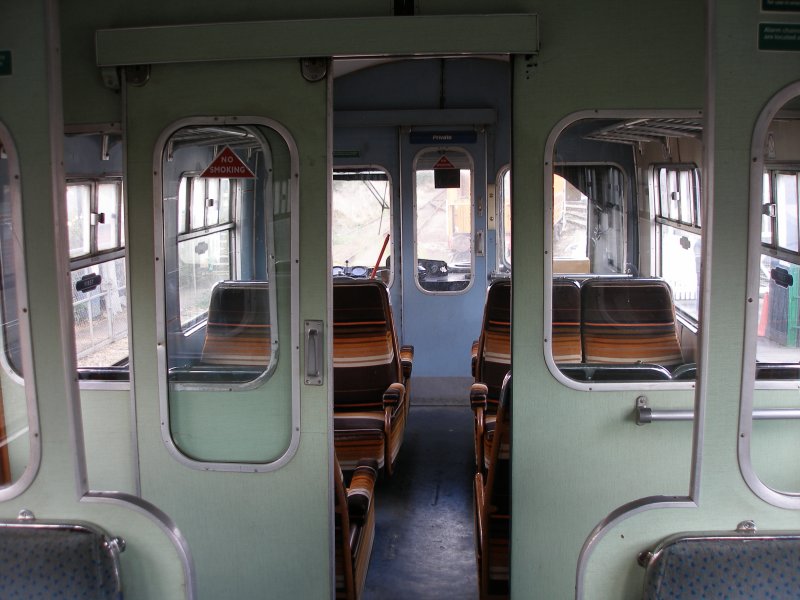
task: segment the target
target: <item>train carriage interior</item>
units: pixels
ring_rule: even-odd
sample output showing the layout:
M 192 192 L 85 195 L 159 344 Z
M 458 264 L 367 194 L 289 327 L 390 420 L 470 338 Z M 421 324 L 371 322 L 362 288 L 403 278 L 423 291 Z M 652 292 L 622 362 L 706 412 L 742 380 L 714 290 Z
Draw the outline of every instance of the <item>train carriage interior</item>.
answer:
M 279 4 L 152 3 L 40 0 L 0 8 L 0 596 L 197 599 L 294 597 L 356 600 L 550 598 L 651 600 L 676 597 L 796 598 L 800 544 L 800 435 L 800 94 L 797 2 L 560 3 L 553 0 L 452 3 L 444 0 Z

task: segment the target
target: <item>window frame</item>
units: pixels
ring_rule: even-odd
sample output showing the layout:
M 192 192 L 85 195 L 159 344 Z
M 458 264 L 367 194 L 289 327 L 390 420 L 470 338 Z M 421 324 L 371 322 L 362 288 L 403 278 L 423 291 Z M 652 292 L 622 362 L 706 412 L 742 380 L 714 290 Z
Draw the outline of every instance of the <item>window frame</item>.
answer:
M 218 222 L 212 225 L 207 225 L 209 205 L 204 206 L 203 226 L 192 228 L 191 223 L 192 217 L 191 212 L 195 181 L 206 179 L 200 177 L 201 171 L 187 171 L 180 174 L 181 181 L 187 181 L 185 198 L 179 200 L 178 215 L 182 214 L 180 203 L 185 200 L 184 225 L 185 229 L 181 234 L 179 222 L 179 232 L 176 236 L 176 242 L 179 248 L 181 243 L 209 236 L 224 231 L 228 231 L 228 243 L 230 260 L 228 274 L 228 279 L 236 279 L 240 271 L 239 245 L 236 233 L 238 226 L 242 190 L 240 180 L 233 178 L 213 178 L 218 180 L 227 179 L 229 183 L 229 220 L 223 223 Z M 184 323 L 181 318 L 180 329 L 184 335 L 189 335 L 207 321 L 207 311 L 201 313 Z M 179 318 L 182 312 L 180 285 L 177 292 L 178 314 Z M 179 196 L 181 188 L 181 183 L 179 183 Z
M 2 121 L 0 121 L 0 149 L 5 155 L 8 167 L 8 199 L 11 204 L 10 218 L 12 229 L 18 233 L 18 244 L 13 259 L 16 293 L 16 318 L 18 322 L 21 366 L 21 374 L 12 368 L 6 352 L 6 338 L 5 323 L 0 329 L 0 340 L 4 348 L 0 355 L 0 364 L 13 383 L 23 387 L 27 414 L 28 456 L 25 468 L 19 477 L 8 485 L 0 487 L 0 502 L 10 500 L 20 495 L 33 483 L 41 463 L 42 449 L 36 387 L 32 374 L 33 366 L 32 343 L 28 305 L 28 291 L 24 252 L 25 248 L 21 184 L 22 179 L 19 156 L 13 137 Z M 27 373 L 29 380 L 25 379 Z
M 86 185 L 90 186 L 89 213 L 89 251 L 81 255 L 69 258 L 69 273 L 71 278 L 74 272 L 95 267 L 113 261 L 122 260 L 125 273 L 125 297 L 130 298 L 127 290 L 129 266 L 127 258 L 126 205 L 124 179 L 119 175 L 105 175 L 96 177 L 67 177 L 65 181 L 65 201 L 68 187 Z M 79 385 L 81 389 L 128 389 L 130 376 L 128 366 L 106 365 L 94 365 L 77 368 L 79 376 Z M 113 185 L 117 188 L 116 201 L 116 245 L 106 250 L 98 250 L 98 220 L 100 198 L 99 189 L 101 185 Z M 130 358 L 130 320 L 128 314 L 126 336 L 128 348 L 127 358 Z M 69 208 L 67 204 L 65 214 L 69 217 Z M 72 301 L 72 309 L 76 309 L 76 302 Z M 78 326 L 73 323 L 73 330 Z
M 388 288 L 391 288 L 395 281 L 395 253 L 391 249 L 400 247 L 395 244 L 395 212 L 397 209 L 395 201 L 396 197 L 394 183 L 389 169 L 383 165 L 375 164 L 367 165 L 335 165 L 332 170 L 333 175 L 331 180 L 335 181 L 335 176 L 336 172 L 359 172 L 380 171 L 385 174 L 388 187 L 389 213 L 389 222 L 388 231 L 390 235 L 390 240 L 382 256 L 385 257 L 389 252 L 389 280 L 386 284 Z M 333 259 L 333 189 L 331 189 L 331 262 Z M 374 264 L 365 266 L 372 268 Z M 331 264 L 335 267 L 335 262 Z
M 783 261 L 800 264 L 800 218 L 798 218 L 798 251 L 780 245 L 779 237 L 780 225 L 778 205 L 776 201 L 778 192 L 776 188 L 776 178 L 781 175 L 792 175 L 796 178 L 797 194 L 795 209 L 800 217 L 800 166 L 783 162 L 770 162 L 766 161 L 763 166 L 763 174 L 768 177 L 770 199 L 770 203 L 764 203 L 762 194 L 762 214 L 761 241 L 762 253 Z M 768 243 L 763 241 L 763 216 L 770 218 L 771 227 L 770 235 L 771 239 Z M 770 207 L 769 212 L 774 213 L 770 215 L 763 214 L 765 207 Z
M 663 248 L 664 238 L 664 227 L 669 227 L 675 230 L 687 232 L 702 238 L 702 188 L 701 173 L 699 167 L 693 163 L 656 163 L 649 166 L 648 183 L 650 192 L 651 218 L 654 236 L 653 241 L 654 246 L 653 263 L 655 274 L 663 280 L 664 264 Z M 681 173 L 689 173 L 691 178 L 691 219 L 684 219 L 682 213 L 682 202 L 680 197 L 676 200 L 679 218 L 675 219 L 668 215 L 664 217 L 662 209 L 664 204 L 661 191 L 660 171 L 674 172 L 680 189 Z M 699 328 L 700 282 L 703 273 L 697 272 L 698 281 L 697 300 L 698 317 L 693 316 L 676 303 L 674 305 L 677 316 L 685 321 L 695 329 Z
M 542 255 L 544 283 L 543 288 L 543 325 L 545 334 L 542 341 L 545 359 L 548 369 L 555 379 L 566 387 L 584 392 L 599 391 L 610 391 L 687 390 L 695 388 L 695 381 L 687 380 L 611 382 L 581 382 L 568 377 L 560 370 L 553 357 L 552 340 L 553 312 L 552 295 L 554 274 L 553 269 L 553 176 L 557 167 L 568 165 L 601 165 L 614 166 L 621 170 L 627 184 L 628 177 L 624 169 L 612 161 L 561 162 L 556 160 L 556 144 L 563 133 L 572 126 L 580 122 L 602 119 L 656 118 L 663 117 L 695 117 L 694 111 L 626 111 L 601 109 L 578 111 L 563 118 L 551 129 L 546 142 L 543 161 L 541 165 L 544 173 L 541 190 L 544 203 L 544 219 L 542 224 L 544 236 L 544 246 Z M 632 218 L 639 218 L 639 215 L 627 215 L 623 215 L 623 223 Z M 630 193 L 630 186 L 624 185 L 624 194 Z
M 123 178 L 119 176 L 105 176 L 90 178 L 85 177 L 77 178 L 66 178 L 66 188 L 77 185 L 89 185 L 91 189 L 90 197 L 89 252 L 75 257 L 70 257 L 70 271 L 86 268 L 104 262 L 126 256 L 125 220 L 124 216 L 125 204 Z M 117 202 L 117 246 L 101 251 L 97 250 L 97 221 L 91 217 L 98 214 L 99 193 L 98 189 L 101 184 L 116 184 L 118 189 Z
M 449 152 L 460 153 L 465 159 L 469 166 L 470 176 L 470 201 L 469 205 L 470 221 L 470 236 L 469 240 L 470 254 L 470 268 L 468 284 L 464 288 L 457 290 L 429 290 L 422 287 L 419 277 L 418 269 L 414 268 L 413 279 L 416 287 L 421 293 L 434 296 L 443 295 L 457 295 L 466 293 L 474 286 L 476 271 L 476 256 L 474 244 L 476 227 L 475 210 L 476 203 L 475 192 L 475 165 L 471 154 L 467 149 L 460 146 L 426 146 L 418 151 L 415 155 L 412 164 L 412 190 L 413 194 L 412 211 L 413 265 L 418 265 L 419 261 L 418 218 L 417 175 L 420 170 L 418 166 L 421 158 L 425 153 L 440 152 L 445 155 Z
M 497 175 L 495 187 L 496 191 L 496 206 L 495 210 L 496 228 L 496 263 L 498 272 L 505 274 L 512 272 L 512 260 L 506 260 L 506 248 L 511 259 L 511 213 L 506 214 L 505 207 L 505 181 L 508 176 L 509 197 L 511 194 L 511 165 L 508 164 L 501 167 Z M 509 229 L 508 234 L 509 243 L 506 245 L 506 218 L 508 218 L 509 224 Z M 509 203 L 509 210 L 511 208 L 512 197 Z
M 739 426 L 737 438 L 737 456 L 743 478 L 748 486 L 757 497 L 770 504 L 781 508 L 795 510 L 800 509 L 800 494 L 774 489 L 763 482 L 752 463 L 751 450 L 753 434 L 753 413 L 756 390 L 797 390 L 798 380 L 756 380 L 756 368 L 758 339 L 760 272 L 762 254 L 767 254 L 783 260 L 762 242 L 763 220 L 764 173 L 770 168 L 778 165 L 777 161 L 770 161 L 765 150 L 772 121 L 788 102 L 800 96 L 800 81 L 795 81 L 780 90 L 769 99 L 758 116 L 751 138 L 749 192 L 749 220 L 746 274 L 747 301 L 744 305 L 745 319 L 739 407 Z M 790 262 L 798 262 L 795 256 Z
M 300 441 L 300 332 L 300 223 L 299 208 L 300 164 L 298 147 L 289 130 L 275 120 L 265 117 L 207 116 L 183 118 L 173 122 L 161 132 L 153 148 L 153 195 L 155 215 L 154 258 L 162 264 L 155 272 L 157 343 L 159 348 L 158 367 L 159 408 L 161 426 L 161 439 L 171 457 L 183 466 L 200 471 L 214 471 L 244 473 L 264 473 L 280 469 L 290 462 L 298 450 Z M 164 183 L 162 174 L 165 162 L 169 160 L 168 143 L 174 134 L 184 128 L 209 126 L 209 122 L 215 126 L 268 128 L 284 145 L 288 153 L 287 178 L 288 187 L 281 191 L 280 207 L 284 209 L 281 216 L 289 215 L 288 268 L 288 281 L 286 285 L 289 297 L 287 339 L 281 338 L 281 345 L 277 346 L 278 336 L 273 337 L 273 351 L 270 364 L 256 379 L 243 383 L 170 383 L 167 351 L 168 339 L 174 332 L 169 330 L 168 300 L 167 243 L 165 238 Z M 173 437 L 171 428 L 170 389 L 173 385 L 177 391 L 218 392 L 251 391 L 268 382 L 280 361 L 288 361 L 290 376 L 290 411 L 289 442 L 281 455 L 268 462 L 239 462 L 197 458 L 185 453 Z M 267 271 L 270 282 L 278 281 L 278 274 L 273 235 L 267 237 Z M 274 295 L 270 297 L 270 322 L 277 323 L 277 299 Z M 264 147 L 269 148 L 269 142 L 256 130 L 255 136 Z M 267 211 L 271 213 L 278 208 L 270 203 Z M 177 252 L 177 232 L 174 246 Z M 272 182 L 271 173 L 266 181 Z

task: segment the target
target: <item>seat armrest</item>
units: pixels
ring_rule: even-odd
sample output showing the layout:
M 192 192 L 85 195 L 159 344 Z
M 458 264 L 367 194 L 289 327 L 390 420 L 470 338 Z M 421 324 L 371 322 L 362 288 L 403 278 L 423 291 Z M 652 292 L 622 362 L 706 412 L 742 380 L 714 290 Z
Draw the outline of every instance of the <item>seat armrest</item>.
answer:
M 405 395 L 405 386 L 400 383 L 392 383 L 383 394 L 383 403 L 384 409 L 397 407 L 403 400 Z
M 485 410 L 487 405 L 488 387 L 482 383 L 475 383 L 471 385 L 470 394 L 470 404 L 472 409 L 477 412 L 480 409 Z
M 413 363 L 414 349 L 413 345 L 403 345 L 400 349 L 400 355 L 403 374 L 404 379 L 408 379 L 411 375 Z
M 471 353 L 471 373 L 473 378 L 476 378 L 478 357 L 479 344 L 479 340 L 475 340 L 472 342 Z
M 361 459 L 353 473 L 350 485 L 347 491 L 347 499 L 348 511 L 351 522 L 358 523 L 363 523 L 369 511 L 373 496 L 375 482 L 377 478 L 378 464 L 376 460 L 372 459 Z

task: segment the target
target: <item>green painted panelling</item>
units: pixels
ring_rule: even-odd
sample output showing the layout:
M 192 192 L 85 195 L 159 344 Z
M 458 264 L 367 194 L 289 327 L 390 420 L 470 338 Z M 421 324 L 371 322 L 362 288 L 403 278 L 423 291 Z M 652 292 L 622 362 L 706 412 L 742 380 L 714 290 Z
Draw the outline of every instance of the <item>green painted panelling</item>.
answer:
M 800 466 L 796 460 L 800 452 L 800 420 L 768 421 L 764 420 L 753 422 L 753 431 L 751 439 L 751 458 L 755 474 L 769 487 L 786 492 L 800 493 Z M 756 390 L 754 400 L 754 408 L 798 408 L 798 390 Z
M 266 385 L 250 391 L 183 391 L 170 393 L 170 429 L 175 443 L 182 452 L 195 460 L 210 462 L 230 462 L 263 463 L 272 462 L 285 453 L 289 446 L 291 435 L 291 384 L 288 377 L 283 377 L 284 385 L 271 379 Z
M 75 472 L 76 449 L 70 431 L 70 401 L 78 401 L 73 373 L 64 372 L 72 351 L 72 340 L 53 305 L 56 289 L 63 283 L 58 274 L 56 261 L 68 256 L 66 250 L 60 254 L 55 246 L 51 219 L 40 219 L 41 215 L 53 214 L 53 181 L 64 176 L 60 171 L 60 148 L 51 148 L 49 141 L 63 136 L 58 90 L 54 90 L 54 104 L 48 104 L 47 35 L 48 12 L 56 3 L 33 1 L 5 3 L 0 21 L 0 36 L 4 46 L 14 50 L 14 75 L 0 79 L 0 119 L 10 130 L 20 160 L 24 229 L 28 291 L 34 360 L 39 366 L 34 377 L 26 378 L 26 385 L 35 387 L 41 427 L 42 460 L 35 480 L 21 495 L 0 504 L 0 519 L 15 519 L 21 507 L 29 509 L 40 519 L 89 521 L 127 539 L 128 548 L 122 559 L 126 598 L 133 600 L 160 598 L 176 599 L 184 597 L 182 568 L 178 554 L 162 529 L 150 519 L 128 507 L 78 502 Z
M 706 222 L 706 230 L 713 225 L 711 256 L 712 281 L 710 310 L 706 317 L 709 348 L 707 365 L 708 385 L 704 395 L 706 414 L 703 442 L 699 505 L 696 509 L 664 509 L 640 513 L 613 527 L 595 547 L 586 572 L 586 598 L 640 598 L 643 571 L 633 566 L 636 554 L 666 536 L 681 531 L 732 531 L 741 520 L 753 519 L 760 530 L 797 530 L 798 513 L 768 505 L 747 487 L 741 477 L 736 453 L 738 430 L 741 361 L 743 353 L 745 278 L 749 205 L 749 155 L 754 123 L 769 97 L 798 76 L 796 56 L 757 51 L 753 41 L 760 16 L 757 3 L 716 3 L 715 21 L 718 28 L 713 38 L 715 78 L 709 99 L 714 112 L 714 171 L 707 172 L 714 185 L 713 219 Z M 754 424 L 752 458 L 758 474 L 775 485 L 797 485 L 796 452 L 793 442 L 774 439 L 780 433 L 797 430 L 795 423 L 760 423 Z M 758 392 L 756 406 L 779 405 L 793 394 L 796 406 L 796 392 Z M 714 257 L 725 257 L 717 263 L 725 268 L 715 267 Z M 737 297 L 743 299 L 741 305 L 730 301 Z M 618 576 L 627 571 L 628 578 Z
M 135 494 L 134 470 L 136 462 L 133 451 L 131 399 L 130 390 L 81 390 L 81 405 L 87 466 L 90 490 L 112 490 Z
M 472 52 L 479 54 L 534 53 L 538 49 L 537 20 L 535 15 L 456 15 L 446 16 L 386 17 L 322 20 L 287 20 L 165 27 L 105 29 L 97 32 L 97 52 L 98 64 L 105 66 L 277 58 L 302 58 L 306 57 L 436 54 Z M 439 35 L 447 30 L 448 36 Z
M 2 397 L 4 424 L 7 436 L 12 440 L 8 447 L 12 482 L 20 478 L 30 462 L 30 442 L 28 432 L 29 418 L 24 387 L 10 378 L 4 369 L 0 380 L 2 384 Z
M 194 2 L 161 2 L 151 0 L 133 3 L 123 0 L 100 2 L 93 0 L 62 7 L 60 12 L 63 58 L 62 64 L 65 120 L 67 124 L 101 124 L 122 121 L 120 93 L 105 87 L 95 60 L 95 34 L 96 30 L 117 26 L 122 22 L 139 26 L 151 26 L 275 19 L 307 18 L 312 15 L 319 18 L 328 17 L 380 16 L 391 15 L 393 0 L 346 0 L 342 2 L 312 1 L 284 3 L 267 2 L 257 3 L 247 0 L 228 1 L 222 7 L 217 0 L 202 0 Z
M 326 119 L 327 85 L 323 82 L 311 84 L 302 79 L 297 60 L 255 63 L 223 63 L 154 66 L 147 86 L 128 89 L 128 167 L 129 229 L 142 235 L 132 236 L 129 246 L 132 320 L 138 323 L 132 339 L 137 370 L 135 382 L 143 495 L 171 515 L 189 540 L 197 569 L 199 587 L 206 598 L 257 598 L 267 593 L 275 597 L 321 598 L 330 597 L 329 545 L 330 541 L 329 404 L 327 387 L 301 386 L 300 438 L 296 454 L 284 467 L 269 473 L 206 472 L 181 465 L 167 451 L 161 439 L 161 418 L 155 398 L 166 392 L 157 378 L 155 283 L 152 221 L 159 203 L 153 201 L 153 158 L 157 137 L 172 122 L 191 115 L 251 115 L 272 118 L 287 127 L 304 157 L 299 166 L 300 224 L 304 232 L 300 242 L 300 321 L 327 318 L 327 216 L 328 147 Z M 290 364 L 296 353 L 289 336 L 281 335 L 280 362 Z M 219 403 L 233 401 L 220 392 Z M 235 572 L 236 577 L 218 576 Z
M 513 256 L 527 258 L 514 264 L 513 308 L 513 358 L 514 394 L 513 457 L 512 597 L 573 598 L 579 553 L 590 531 L 615 508 L 643 496 L 659 494 L 683 495 L 689 490 L 692 425 L 685 423 L 637 427 L 632 416 L 636 397 L 644 392 L 652 406 L 683 409 L 692 405 L 692 390 L 587 392 L 569 389 L 556 381 L 544 366 L 543 352 L 544 205 L 544 149 L 548 136 L 561 119 L 576 111 L 599 109 L 702 109 L 704 96 L 704 65 L 696 58 L 703 55 L 705 39 L 703 5 L 697 2 L 659 3 L 614 2 L 590 5 L 549 1 L 536 6 L 542 47 L 535 59 L 515 59 L 513 90 L 514 123 L 512 176 L 514 232 L 526 233 L 513 236 Z M 625 570 L 612 572 L 625 585 Z M 641 52 L 640 48 L 660 48 L 663 53 Z M 591 593 L 588 598 L 616 598 Z M 596 552 L 595 557 L 604 565 L 605 558 Z

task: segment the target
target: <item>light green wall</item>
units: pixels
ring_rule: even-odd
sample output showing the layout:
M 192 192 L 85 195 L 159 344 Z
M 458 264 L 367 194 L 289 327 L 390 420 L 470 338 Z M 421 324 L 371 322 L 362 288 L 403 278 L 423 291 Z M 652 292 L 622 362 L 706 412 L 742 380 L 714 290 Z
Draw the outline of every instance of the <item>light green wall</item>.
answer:
M 327 387 L 301 386 L 301 410 L 299 446 L 296 455 L 278 471 L 263 473 L 210 472 L 186 467 L 169 454 L 161 438 L 158 369 L 155 270 L 162 267 L 154 254 L 153 224 L 155 210 L 160 210 L 161 201 L 154 197 L 154 171 L 159 171 L 160 155 L 153 167 L 157 137 L 171 124 L 184 117 L 206 115 L 261 116 L 273 119 L 288 128 L 300 151 L 299 179 L 300 259 L 300 296 L 299 319 L 327 319 L 327 184 L 328 178 L 327 83 L 308 83 L 302 78 L 297 60 L 241 63 L 217 63 L 153 66 L 150 81 L 143 87 L 130 87 L 127 92 L 128 167 L 128 230 L 137 232 L 129 242 L 133 358 L 143 497 L 170 513 L 188 539 L 194 555 L 201 598 L 259 598 L 268 590 L 274 597 L 325 598 L 332 592 L 329 564 L 330 533 L 329 410 Z M 287 334 L 282 337 L 281 361 L 289 361 L 296 353 Z M 221 391 L 216 397 L 220 405 L 237 401 Z M 269 389 L 271 382 L 252 393 Z
M 759 3 L 715 2 L 716 27 L 712 40 L 714 69 L 706 105 L 712 112 L 713 151 L 706 178 L 713 186 L 713 216 L 705 221 L 706 231 L 711 230 L 710 258 L 711 295 L 703 333 L 708 343 L 708 359 L 705 365 L 708 383 L 702 395 L 706 414 L 703 444 L 698 450 L 703 457 L 698 508 L 656 510 L 640 513 L 610 529 L 597 546 L 588 564 L 586 598 L 634 598 L 640 593 L 642 572 L 635 564 L 635 555 L 665 536 L 679 531 L 732 530 L 742 520 L 753 519 L 761 530 L 797 529 L 800 519 L 795 511 L 775 508 L 756 497 L 743 481 L 737 460 L 738 417 L 743 348 L 748 225 L 751 136 L 759 112 L 773 94 L 797 77 L 798 54 L 794 53 L 759 52 L 756 48 L 757 22 L 774 20 L 776 15 L 759 14 Z M 771 429 L 792 427 L 786 424 L 756 424 L 754 445 L 757 452 L 765 451 L 767 443 L 761 436 Z M 777 457 L 771 468 L 778 469 L 787 465 Z M 764 464 L 764 456 L 756 459 L 757 467 Z M 618 576 L 625 571 L 631 574 L 627 579 Z
M 30 318 L 35 373 L 26 372 L 26 386 L 34 386 L 39 413 L 42 458 L 37 477 L 24 493 L 0 504 L 0 519 L 14 519 L 22 508 L 31 509 L 38 518 L 54 520 L 86 520 L 128 540 L 128 550 L 121 556 L 126 599 L 182 598 L 184 585 L 180 559 L 172 543 L 153 520 L 125 506 L 78 502 L 84 484 L 76 478 L 76 447 L 71 426 L 74 413 L 69 409 L 78 397 L 73 375 L 74 354 L 68 328 L 53 304 L 58 289 L 68 278 L 60 279 L 56 268 L 59 257 L 67 255 L 66 246 L 57 245 L 53 227 L 53 198 L 62 198 L 61 148 L 50 143 L 63 138 L 57 71 L 49 71 L 47 45 L 48 2 L 21 2 L 4 4 L 0 28 L 3 48 L 12 50 L 14 68 L 12 76 L 0 77 L 0 119 L 10 130 L 20 160 L 26 268 L 29 302 L 26 308 Z
M 514 65 L 513 224 L 514 265 L 512 367 L 514 373 L 512 575 L 512 595 L 519 598 L 573 598 L 580 549 L 593 528 L 613 510 L 626 502 L 653 495 L 685 495 L 690 485 L 691 424 L 683 423 L 637 427 L 632 419 L 635 400 L 643 391 L 576 391 L 556 382 L 543 361 L 544 168 L 546 140 L 557 123 L 572 112 L 597 109 L 622 110 L 674 109 L 702 110 L 704 94 L 704 16 L 702 3 L 691 1 L 663 3 L 624 2 L 588 3 L 539 2 L 535 10 L 540 15 L 541 53 L 529 59 L 517 58 Z M 644 391 L 650 404 L 662 408 L 689 408 L 692 402 L 692 390 Z M 591 591 L 589 598 L 620 598 Z M 609 575 L 626 583 L 617 570 Z

